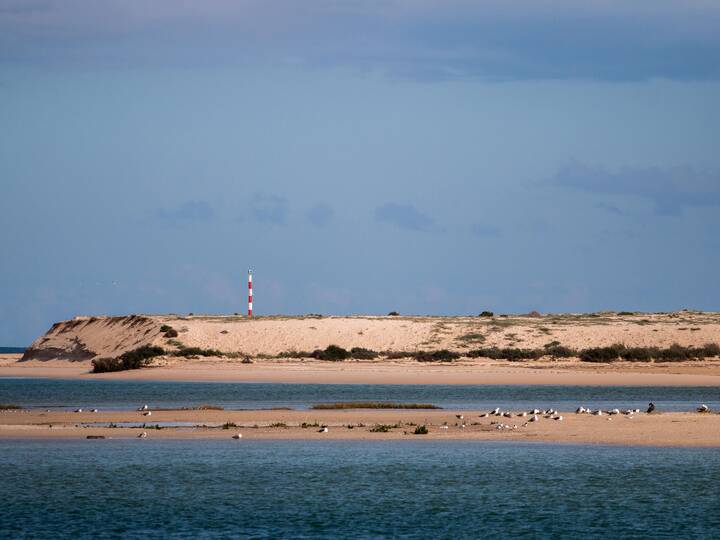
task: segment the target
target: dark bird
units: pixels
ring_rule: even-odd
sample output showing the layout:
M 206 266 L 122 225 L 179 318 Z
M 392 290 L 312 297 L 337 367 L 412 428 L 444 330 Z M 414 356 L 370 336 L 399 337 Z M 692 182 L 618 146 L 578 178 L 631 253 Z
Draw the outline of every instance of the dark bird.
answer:
M 655 410 L 655 406 L 654 403 L 650 402 L 648 407 L 647 412 L 648 414 L 653 412 Z

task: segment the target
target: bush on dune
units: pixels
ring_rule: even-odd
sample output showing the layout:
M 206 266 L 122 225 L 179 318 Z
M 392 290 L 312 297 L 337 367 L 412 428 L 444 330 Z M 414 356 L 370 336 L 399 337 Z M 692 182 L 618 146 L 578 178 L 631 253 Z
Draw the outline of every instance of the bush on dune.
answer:
M 93 369 L 93 373 L 120 371 L 135 369 L 139 369 L 149 365 L 153 357 L 164 355 L 165 351 L 162 347 L 146 345 L 124 353 L 120 356 L 116 358 L 99 358 L 92 361 Z

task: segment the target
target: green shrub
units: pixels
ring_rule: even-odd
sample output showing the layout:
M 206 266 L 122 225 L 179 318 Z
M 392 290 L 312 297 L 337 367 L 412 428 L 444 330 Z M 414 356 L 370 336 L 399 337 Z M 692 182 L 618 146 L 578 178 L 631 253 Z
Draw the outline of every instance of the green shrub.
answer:
M 494 317 L 494 313 L 491 311 L 484 311 L 479 314 L 479 317 Z
M 466 356 L 473 358 L 480 357 L 498 360 L 507 360 L 511 361 L 532 360 L 537 359 L 545 355 L 550 353 L 543 349 L 533 349 L 503 348 L 491 347 L 473 350 L 468 352 Z
M 210 357 L 218 357 L 223 355 L 223 352 L 213 349 L 203 349 L 199 347 L 184 347 L 177 351 L 172 353 L 174 356 L 181 357 L 197 356 Z
M 595 347 L 582 350 L 579 355 L 580 360 L 585 362 L 600 363 L 607 363 L 619 360 L 621 354 L 626 348 L 622 345 L 617 344 L 605 347 Z
M 460 358 L 460 354 L 455 352 L 450 351 L 445 349 L 430 352 L 426 352 L 422 351 L 418 352 L 414 355 L 415 360 L 422 362 L 450 362 L 459 358 Z
M 555 358 L 568 358 L 575 357 L 578 355 L 577 351 L 567 347 L 559 345 L 553 345 L 555 346 L 545 347 L 545 353 Z
M 154 357 L 164 355 L 165 351 L 162 347 L 146 345 L 124 353 L 119 358 L 100 358 L 93 360 L 93 373 L 121 371 L 141 368 L 147 366 Z
M 399 316 L 400 314 L 400 313 L 396 311 L 392 311 L 388 313 L 388 316 Z
M 396 426 L 382 424 L 376 424 L 376 425 L 372 427 L 367 431 L 374 432 L 378 432 L 383 433 L 390 432 L 391 429 Z
M 380 355 L 375 351 L 360 347 L 353 347 L 350 351 L 350 356 L 355 359 L 375 359 Z
M 334 345 L 330 345 L 323 350 L 319 349 L 315 350 L 310 356 L 317 359 L 321 360 L 332 361 L 341 361 L 350 358 L 350 353 L 345 349 L 341 347 Z
M 624 360 L 632 362 L 648 362 L 658 357 L 658 349 L 655 347 L 633 347 L 627 348 L 627 347 L 620 350 L 620 357 Z
M 416 435 L 424 435 L 428 434 L 428 430 L 426 426 L 424 425 L 420 425 L 415 428 L 414 433 Z

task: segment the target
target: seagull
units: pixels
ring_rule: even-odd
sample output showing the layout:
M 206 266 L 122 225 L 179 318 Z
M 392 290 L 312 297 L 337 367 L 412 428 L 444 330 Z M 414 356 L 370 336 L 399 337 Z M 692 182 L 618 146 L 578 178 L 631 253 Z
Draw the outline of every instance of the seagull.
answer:
M 96 413 L 99 412 L 98 409 L 94 408 L 96 409 L 92 409 L 91 411 L 92 413 Z
M 576 414 L 581 414 L 586 412 L 586 409 L 582 406 L 581 406 L 576 409 Z
M 697 412 L 702 413 L 708 412 L 709 411 L 709 407 L 705 404 L 702 404 L 701 406 L 697 408 Z
M 512 417 L 512 414 L 509 412 L 505 412 L 504 411 L 503 416 L 508 418 Z
M 146 438 L 148 435 L 146 431 L 142 431 L 137 437 L 138 438 Z
M 531 411 L 531 414 L 536 415 L 540 414 L 542 412 L 536 408 Z
M 144 411 L 148 410 L 148 406 L 149 405 L 145 404 L 139 408 L 138 407 L 138 411 Z
M 485 418 L 489 416 L 489 413 L 484 413 L 478 416 L 481 418 Z
M 500 408 L 498 407 L 496 408 L 492 411 L 491 410 L 490 414 L 496 415 L 500 412 Z
M 317 432 L 324 433 L 328 433 L 328 427 L 323 427 Z
M 456 414 L 455 417 L 461 420 L 464 419 L 464 415 L 460 414 Z
M 647 412 L 648 414 L 653 412 L 655 410 L 655 406 L 654 403 L 650 402 L 648 407 Z
M 539 420 L 539 418 L 537 414 L 535 414 L 527 421 L 531 422 L 535 422 Z
M 557 415 L 559 416 L 555 416 L 553 419 L 557 421 L 563 421 L 563 416 L 561 415 Z
M 143 416 L 147 416 L 145 417 L 151 416 L 152 412 L 151 411 L 147 411 L 143 413 Z
M 242 434 L 241 433 L 237 433 L 232 436 L 232 439 L 238 440 L 242 438 Z
M 591 414 L 598 416 L 602 416 L 603 414 L 602 410 L 599 409 Z
M 77 413 L 82 413 L 83 411 L 83 409 L 81 408 L 79 408 L 74 411 Z
M 620 413 L 619 409 L 615 408 L 609 411 L 608 410 L 608 414 L 615 415 L 613 414 L 618 414 Z
M 517 415 L 521 417 L 525 417 L 527 416 L 527 412 L 523 412 L 525 411 L 522 412 Z

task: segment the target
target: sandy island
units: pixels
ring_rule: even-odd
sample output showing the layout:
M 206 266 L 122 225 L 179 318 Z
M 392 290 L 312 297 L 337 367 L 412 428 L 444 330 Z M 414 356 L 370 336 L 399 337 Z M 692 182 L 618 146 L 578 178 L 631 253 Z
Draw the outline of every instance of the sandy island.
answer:
M 84 439 L 90 436 L 113 438 L 135 438 L 144 431 L 150 439 L 230 439 L 233 434 L 242 433 L 242 440 L 266 439 L 313 440 L 453 440 L 549 442 L 589 444 L 706 447 L 720 447 L 720 413 L 666 413 L 602 416 L 561 412 L 563 421 L 541 416 L 537 422 L 527 422 L 529 417 L 480 417 L 481 411 L 415 410 L 352 410 L 262 410 L 236 411 L 214 410 L 157 410 L 148 417 L 139 412 L 48 412 L 36 410 L 0 410 L 0 438 Z M 147 427 L 84 427 L 97 422 L 102 423 L 136 422 Z M 156 429 L 152 425 L 180 422 L 191 425 Z M 427 425 L 428 435 L 415 435 L 414 431 L 418 425 Z M 387 432 L 373 432 L 377 425 L 387 425 Z M 497 429 L 498 422 L 510 425 L 511 429 Z M 319 432 L 320 426 L 328 426 L 328 433 Z M 226 430 L 221 426 L 227 423 L 236 424 Z
M 241 316 L 171 316 L 79 317 L 58 323 L 33 343 L 21 362 L 19 356 L 0 355 L 0 377 L 40 377 L 79 379 L 157 380 L 309 383 L 422 384 L 502 384 L 720 386 L 720 357 L 682 362 L 637 362 L 587 363 L 575 358 L 543 358 L 516 362 L 464 357 L 448 363 L 418 362 L 412 358 L 388 359 L 388 352 L 452 350 L 462 356 L 479 347 L 539 349 L 554 343 L 577 350 L 620 343 L 629 347 L 669 347 L 674 344 L 691 347 L 720 343 L 720 313 L 682 311 L 674 313 L 628 313 L 558 314 L 498 317 L 327 317 L 315 316 L 246 318 Z M 149 368 L 113 373 L 91 374 L 91 360 L 103 357 L 115 357 L 144 345 L 159 346 L 170 353 L 153 359 Z M 331 362 L 305 358 L 277 358 L 282 354 L 320 349 L 334 344 L 347 349 L 361 347 L 386 354 L 378 359 Z M 218 351 L 214 356 L 173 356 L 178 350 L 191 347 Z M 252 359 L 252 364 L 241 363 L 246 356 Z

